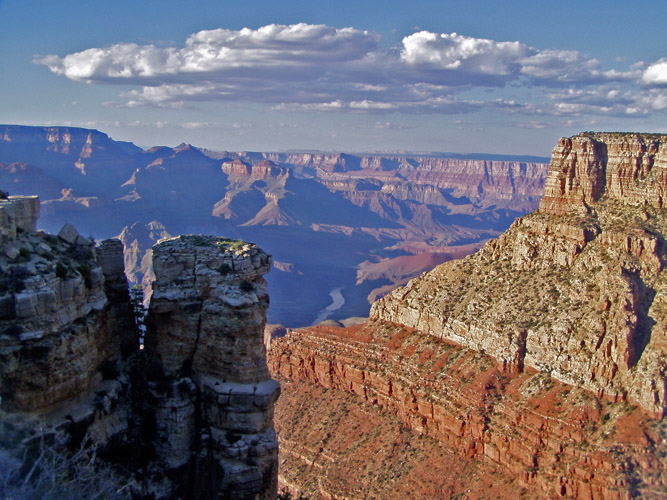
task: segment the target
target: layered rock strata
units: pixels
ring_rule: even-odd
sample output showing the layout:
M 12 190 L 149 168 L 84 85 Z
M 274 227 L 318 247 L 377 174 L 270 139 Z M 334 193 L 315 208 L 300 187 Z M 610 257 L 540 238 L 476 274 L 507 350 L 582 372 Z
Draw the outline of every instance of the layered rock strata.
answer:
M 5 213 L 21 214 L 16 218 L 3 219 L 1 225 L 4 234 L 14 233 L 14 237 L 3 241 L 0 251 L 0 456 L 3 466 L 2 494 L 17 498 L 30 495 L 30 488 L 16 483 L 18 471 L 31 469 L 30 457 L 49 456 L 38 465 L 45 475 L 54 474 L 50 488 L 63 488 L 57 466 L 67 467 L 69 450 L 86 448 L 89 453 L 106 452 L 112 448 L 111 444 L 126 441 L 134 416 L 134 406 L 130 396 L 131 383 L 127 372 L 121 371 L 139 347 L 137 330 L 129 307 L 127 284 L 122 266 L 123 250 L 119 240 L 106 240 L 97 247 L 69 226 L 61 238 L 34 231 L 40 202 L 35 198 L 11 198 L 4 205 Z M 120 471 L 97 474 L 103 466 L 88 459 L 86 465 L 102 495 L 111 494 L 132 479 Z M 63 494 L 76 494 L 78 487 L 87 487 L 75 480 L 70 483 L 72 491 Z M 48 497 L 49 488 L 39 491 Z
M 143 351 L 124 272 L 123 245 L 119 240 L 106 240 L 97 245 L 66 224 L 57 237 L 34 231 L 39 202 L 11 199 L 2 205 L 3 214 L 15 214 L 1 219 L 4 238 L 0 255 L 0 464 L 14 464 L 14 472 L 3 471 L 0 488 L 6 495 L 21 470 L 34 470 L 31 452 L 45 446 L 60 461 L 68 460 L 70 450 L 85 449 L 88 470 L 109 480 L 110 490 L 96 492 L 106 498 L 172 498 L 267 499 L 276 496 L 277 442 L 273 426 L 273 406 L 280 390 L 267 371 L 263 335 L 268 298 L 263 274 L 269 270 L 271 258 L 253 245 L 219 238 L 192 236 L 168 240 L 154 247 L 156 278 Z M 66 478 L 72 489 L 78 482 Z M 76 488 L 66 494 L 82 494 Z
M 559 381 L 583 387 L 601 396 L 630 400 L 662 417 L 667 409 L 667 339 L 667 287 L 663 270 L 666 259 L 667 218 L 661 203 L 667 186 L 667 136 L 640 134 L 588 133 L 560 140 L 553 153 L 545 194 L 538 211 L 517 220 L 505 234 L 489 243 L 478 253 L 459 261 L 447 262 L 372 305 L 371 318 L 401 324 L 429 335 L 492 355 L 508 370 L 520 372 L 527 366 L 546 372 Z
M 492 357 L 404 327 L 378 321 L 351 328 L 317 327 L 292 331 L 284 337 L 273 340 L 268 365 L 275 376 L 288 378 L 290 406 L 277 405 L 276 422 L 281 443 L 281 484 L 312 498 L 406 498 L 445 498 L 463 494 L 468 498 L 549 498 L 604 499 L 661 498 L 667 487 L 667 471 L 665 463 L 667 427 L 648 413 L 626 402 L 599 401 L 590 391 L 553 381 L 546 373 L 527 368 L 521 373 L 507 373 Z M 354 427 L 354 433 L 341 430 L 335 415 L 338 408 L 325 408 L 307 395 L 315 393 L 339 406 L 353 408 L 344 425 Z M 389 442 L 367 422 L 373 420 L 394 437 Z M 394 435 L 396 427 L 406 426 L 413 431 L 412 437 Z M 357 395 L 357 404 L 335 395 L 341 391 Z M 441 442 L 434 447 L 421 439 L 420 434 Z M 313 384 L 330 392 L 318 392 Z M 435 478 L 430 472 L 442 469 Z
M 23 218 L 30 223 L 15 226 L 24 228 L 15 239 L 5 244 L 0 257 L 2 276 L 0 283 L 0 388 L 3 409 L 22 412 L 45 413 L 84 394 L 99 383 L 99 368 L 103 363 L 120 361 L 121 347 L 126 345 L 125 356 L 138 347 L 138 339 L 129 308 L 126 279 L 122 270 L 123 250 L 118 240 L 107 240 L 97 250 L 89 240 L 84 244 L 34 232 L 39 204 L 28 198 L 31 213 Z M 26 198 L 13 201 L 19 208 L 7 212 L 26 213 Z
M 158 435 L 179 437 L 158 449 L 158 456 L 165 468 L 174 470 L 192 465 L 189 487 L 194 487 L 197 496 L 205 496 L 207 491 L 219 491 L 218 498 L 250 499 L 275 497 L 277 485 L 277 459 L 278 445 L 273 426 L 273 407 L 280 391 L 278 383 L 271 379 L 267 369 L 263 333 L 269 299 L 263 275 L 270 269 L 271 258 L 253 245 L 221 238 L 197 236 L 183 236 L 163 241 L 153 248 L 153 264 L 156 277 L 150 304 L 145 349 L 149 358 L 155 361 L 163 373 L 152 387 L 157 408 Z M 167 387 L 162 396 L 159 391 L 166 383 Z
M 38 196 L 11 196 L 6 199 L 0 199 L 0 244 L 15 239 L 18 233 L 25 232 L 34 232 L 36 229 L 36 225 L 40 212 L 40 205 Z

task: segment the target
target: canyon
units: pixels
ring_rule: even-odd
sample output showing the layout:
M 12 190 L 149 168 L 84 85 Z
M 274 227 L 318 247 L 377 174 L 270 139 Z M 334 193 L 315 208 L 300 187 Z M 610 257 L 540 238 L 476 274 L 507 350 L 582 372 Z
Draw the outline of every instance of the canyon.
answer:
M 267 371 L 263 334 L 268 304 L 267 284 L 263 277 L 270 269 L 271 257 L 253 244 L 211 236 L 191 235 L 163 240 L 153 248 L 153 292 L 148 309 L 145 333 L 138 328 L 124 270 L 123 244 L 118 238 L 95 242 L 83 236 L 71 225 L 66 223 L 56 236 L 36 230 L 41 206 L 37 197 L 11 196 L 0 201 L 0 427 L 1 494 L 9 498 L 74 498 L 85 493 L 110 498 L 163 498 L 273 499 L 277 495 L 278 444 L 273 425 L 273 409 L 281 388 Z M 68 462 L 70 455 L 84 462 Z M 88 474 L 93 478 L 87 484 L 82 478 Z
M 664 195 L 667 188 L 667 136 L 658 134 L 584 133 L 557 141 L 546 178 L 538 164 L 481 159 L 297 153 L 215 153 L 188 146 L 140 150 L 85 130 L 42 129 L 21 137 L 34 146 L 48 130 L 43 155 L 64 155 L 58 167 L 68 172 L 42 189 L 64 186 L 59 199 L 16 195 L 0 201 L 0 462 L 19 469 L 27 451 L 53 445 L 71 451 L 85 445 L 94 451 L 97 467 L 127 494 L 148 498 L 274 498 L 280 488 L 313 499 L 401 498 L 650 499 L 667 497 L 667 357 L 664 265 L 667 259 Z M 302 329 L 267 324 L 270 285 L 263 277 L 273 266 L 290 301 L 300 301 L 299 283 L 318 275 L 327 297 L 313 310 L 349 315 L 348 303 L 373 296 L 368 320 L 343 328 L 334 321 Z M 132 206 L 145 209 L 144 218 L 123 226 L 119 239 L 94 240 L 66 222 L 54 236 L 37 230 L 40 220 L 75 214 L 82 223 L 105 210 L 100 228 Z M 138 328 L 128 290 L 126 274 L 152 288 L 144 332 Z M 181 235 L 159 218 L 229 229 L 228 236 Z M 27 163 L 7 163 L 0 172 L 18 186 L 45 173 Z M 283 245 L 279 259 L 238 237 L 241 231 Z M 118 155 L 141 156 L 145 167 L 112 169 Z M 4 128 L 1 155 L 12 158 L 16 130 Z M 348 295 L 340 277 L 365 285 Z M 92 191 L 101 178 L 110 186 L 103 197 Z M 537 210 L 500 227 L 533 204 Z M 109 168 L 95 167 L 96 148 Z
M 650 134 L 584 133 L 560 140 L 553 151 L 545 193 L 537 211 L 517 219 L 505 233 L 464 258 L 443 263 L 376 301 L 366 324 L 345 328 L 325 326 L 291 330 L 270 340 L 269 361 L 271 371 L 285 386 L 285 406 L 276 408 L 276 422 L 281 448 L 281 485 L 314 498 L 401 498 L 411 491 L 413 497 L 630 499 L 667 497 L 667 428 L 664 420 L 667 356 L 663 269 L 667 250 L 663 195 L 667 182 L 667 136 Z M 342 420 L 332 408 L 345 408 L 349 417 Z
M 100 239 L 119 236 L 126 248 L 126 270 L 133 284 L 143 284 L 146 298 L 150 295 L 151 248 L 161 236 L 184 234 L 214 234 L 258 243 L 274 257 L 274 271 L 267 278 L 272 301 L 268 321 L 292 327 L 310 325 L 330 302 L 329 291 L 340 287 L 346 303 L 330 316 L 337 321 L 351 316 L 368 316 L 370 303 L 428 268 L 479 249 L 487 239 L 500 235 L 515 218 L 536 208 L 542 193 L 547 171 L 546 159 L 484 155 L 428 154 L 358 154 L 307 152 L 275 153 L 212 151 L 188 145 L 142 149 L 130 143 L 115 141 L 100 131 L 67 127 L 29 127 L 0 124 L 0 188 L 16 195 L 39 195 L 43 206 L 38 228 L 54 233 L 69 222 L 85 235 Z

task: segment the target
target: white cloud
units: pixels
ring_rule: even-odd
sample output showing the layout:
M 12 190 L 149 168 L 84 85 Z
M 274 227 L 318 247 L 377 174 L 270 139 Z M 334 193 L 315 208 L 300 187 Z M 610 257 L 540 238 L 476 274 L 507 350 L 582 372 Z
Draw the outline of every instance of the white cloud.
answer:
M 321 25 L 310 25 L 303 23 L 289 26 L 272 24 L 253 30 L 247 28 L 237 31 L 222 29 L 200 31 L 190 36 L 181 50 L 173 47 L 159 48 L 153 45 L 142 46 L 132 43 L 120 43 L 102 48 L 92 48 L 62 57 L 51 55 L 36 59 L 37 63 L 46 65 L 53 72 L 78 81 L 121 81 L 137 83 L 149 82 L 158 78 L 162 81 L 189 81 L 194 74 L 206 74 L 210 76 L 243 75 L 245 70 L 278 68 L 327 63 L 334 63 L 362 59 L 366 53 L 376 49 L 378 35 L 350 28 L 336 29 Z
M 120 95 L 127 107 L 146 106 L 180 108 L 191 102 L 229 101 L 263 103 L 281 111 L 340 111 L 366 113 L 406 112 L 411 113 L 466 113 L 487 109 L 510 113 L 567 114 L 578 115 L 583 113 L 638 115 L 664 110 L 664 93 L 645 88 L 667 86 L 667 57 L 649 65 L 637 61 L 626 71 L 604 69 L 598 60 L 574 50 L 538 49 L 517 41 L 498 41 L 461 35 L 420 31 L 404 37 L 397 48 L 381 47 L 379 35 L 354 28 L 337 28 L 302 23 L 288 26 L 273 24 L 256 29 L 229 30 L 225 29 L 204 30 L 191 35 L 180 48 L 122 43 L 100 48 L 92 48 L 63 56 L 49 55 L 35 60 L 55 73 L 76 81 L 125 84 L 131 88 Z M 489 90 L 492 97 L 462 98 L 466 91 L 480 88 Z M 528 87 L 531 91 L 531 102 L 518 102 L 522 95 L 528 101 Z M 603 84 L 617 87 L 592 88 Z
M 663 58 L 658 61 L 650 65 L 643 71 L 641 79 L 643 83 L 652 86 L 658 86 L 667 85 L 667 58 Z
M 404 38 L 402 42 L 401 60 L 410 65 L 426 65 L 436 69 L 461 71 L 467 73 L 506 76 L 516 72 L 518 59 L 526 55 L 528 48 L 519 42 L 500 42 L 463 36 L 456 33 L 448 34 L 438 34 L 426 31 L 420 31 Z

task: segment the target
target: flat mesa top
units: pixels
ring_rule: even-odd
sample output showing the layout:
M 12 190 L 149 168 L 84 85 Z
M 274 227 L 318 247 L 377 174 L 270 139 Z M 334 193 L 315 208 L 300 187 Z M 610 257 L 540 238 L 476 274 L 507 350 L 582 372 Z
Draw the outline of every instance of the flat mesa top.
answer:
M 582 132 L 572 137 L 585 137 L 599 140 L 612 139 L 634 139 L 663 141 L 667 141 L 667 134 L 655 133 L 629 132 L 596 132 L 589 131 L 585 132 Z
M 160 240 L 155 246 L 165 247 L 166 246 L 184 246 L 204 248 L 212 248 L 216 247 L 222 252 L 232 251 L 235 252 L 248 251 L 257 248 L 255 244 L 219 236 L 203 235 L 179 235 L 179 236 Z

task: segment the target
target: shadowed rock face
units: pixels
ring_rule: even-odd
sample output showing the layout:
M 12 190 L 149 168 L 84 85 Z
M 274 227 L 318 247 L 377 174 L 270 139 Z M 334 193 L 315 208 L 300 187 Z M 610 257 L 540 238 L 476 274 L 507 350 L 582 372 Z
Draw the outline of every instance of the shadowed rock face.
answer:
M 279 384 L 271 379 L 267 369 L 263 335 L 269 299 L 263 275 L 270 269 L 271 257 L 253 245 L 221 238 L 198 236 L 183 236 L 162 241 L 153 248 L 153 266 L 156 277 L 149 309 L 146 349 L 147 355 L 161 367 L 164 375 L 160 380 L 172 388 L 163 395 L 155 392 L 158 434 L 182 436 L 157 451 L 167 469 L 178 469 L 188 464 L 197 449 L 194 465 L 195 474 L 190 478 L 198 495 L 210 490 L 224 492 L 221 498 L 275 498 L 277 485 L 277 441 L 273 427 L 273 406 L 280 392 Z
M 40 205 L 38 196 L 12 196 L 5 200 L 0 200 L 0 242 L 15 239 L 18 232 L 34 232 L 40 212 Z
M 268 374 L 263 336 L 269 299 L 263 276 L 271 266 L 271 257 L 251 244 L 212 237 L 188 236 L 164 241 L 153 249 L 156 279 L 149 312 L 144 351 L 140 350 L 139 333 L 132 314 L 123 259 L 123 244 L 118 240 L 105 240 L 96 246 L 67 223 L 57 237 L 33 231 L 39 210 L 38 198 L 12 198 L 0 205 L 0 352 L 0 459 L 20 464 L 28 456 L 24 451 L 44 441 L 77 449 L 84 441 L 93 447 L 116 484 L 125 486 L 126 494 L 142 498 L 270 499 L 276 497 L 278 444 L 273 427 L 273 408 L 281 388 Z
M 491 355 L 516 372 L 528 366 L 549 372 L 555 379 L 617 398 L 627 398 L 662 416 L 667 411 L 665 366 L 667 361 L 665 298 L 667 291 L 663 269 L 666 258 L 667 218 L 661 203 L 667 184 L 667 137 L 646 134 L 583 134 L 559 141 L 553 154 L 545 195 L 538 211 L 517 220 L 505 234 L 487 244 L 479 253 L 459 261 L 445 263 L 374 304 L 370 317 L 411 327 L 420 331 Z
M 138 348 L 138 337 L 130 314 L 127 284 L 122 265 L 123 249 L 119 240 L 106 240 L 97 248 L 71 228 L 66 238 L 36 233 L 35 226 L 39 212 L 39 200 L 35 197 L 12 197 L 2 204 L 2 229 L 7 241 L 0 247 L 0 390 L 2 409 L 44 414 L 85 394 L 99 382 L 99 366 L 105 361 L 116 362 Z

